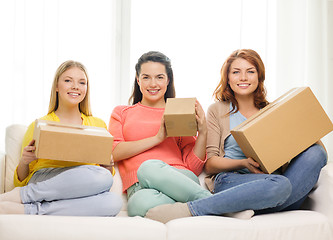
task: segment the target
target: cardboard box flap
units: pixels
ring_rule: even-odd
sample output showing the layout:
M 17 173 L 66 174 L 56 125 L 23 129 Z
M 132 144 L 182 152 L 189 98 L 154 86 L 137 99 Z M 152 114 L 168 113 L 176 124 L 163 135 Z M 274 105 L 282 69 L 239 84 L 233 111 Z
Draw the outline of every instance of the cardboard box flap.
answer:
M 74 134 L 96 134 L 101 136 L 105 135 L 106 136 L 112 135 L 104 128 L 100 127 L 81 125 L 75 124 L 68 124 L 52 121 L 43 120 L 39 119 L 36 119 L 35 124 L 35 128 L 42 128 L 47 126 L 49 130 L 63 132 L 67 132 L 67 130 Z
M 175 115 L 179 114 L 183 115 L 184 114 L 193 114 L 193 110 L 195 106 L 196 98 L 168 98 L 167 101 L 167 106 L 165 109 L 164 115 L 165 114 L 175 114 Z M 179 104 L 179 101 L 181 101 L 181 104 Z
M 244 127 L 250 127 L 252 122 L 263 115 L 269 111 L 271 111 L 279 104 L 284 104 L 281 102 L 286 102 L 290 99 L 296 94 L 305 90 L 307 90 L 311 91 L 309 87 L 300 87 L 298 88 L 294 88 L 290 90 L 278 98 L 274 101 L 270 103 L 265 107 L 261 109 L 260 110 L 259 112 L 253 115 L 247 119 L 242 123 L 232 129 L 233 130 L 239 130 L 243 128 Z

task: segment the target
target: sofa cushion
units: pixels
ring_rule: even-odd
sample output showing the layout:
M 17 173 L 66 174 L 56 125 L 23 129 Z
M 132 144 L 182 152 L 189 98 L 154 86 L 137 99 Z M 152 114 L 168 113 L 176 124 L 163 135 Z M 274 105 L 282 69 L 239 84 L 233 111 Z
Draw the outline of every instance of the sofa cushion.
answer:
M 27 129 L 27 126 L 23 125 L 13 124 L 15 125 L 11 125 L 6 128 L 5 149 L 6 153 L 5 168 L 5 192 L 12 190 L 14 188 L 13 179 L 15 169 L 19 162 L 20 157 L 21 155 L 21 151 L 23 138 Z
M 259 239 L 280 240 L 291 240 L 300 239 L 304 240 L 323 239 L 332 239 L 332 234 L 328 220 L 325 216 L 317 212 L 311 211 L 303 211 L 299 211 L 281 212 L 280 213 L 268 214 L 255 216 L 249 220 L 243 220 L 225 217 L 205 216 L 178 219 L 170 221 L 166 224 L 168 233 L 168 240 L 178 240 L 189 239 L 193 240 L 212 239 L 255 240 Z
M 146 240 L 167 240 L 166 226 L 163 224 L 152 220 L 139 217 L 74 217 L 52 216 L 24 215 L 0 215 L 0 240 L 7 240 L 19 239 L 30 240 L 71 240 L 75 239 L 86 240 L 92 240 L 96 239 L 101 240 L 125 239 Z

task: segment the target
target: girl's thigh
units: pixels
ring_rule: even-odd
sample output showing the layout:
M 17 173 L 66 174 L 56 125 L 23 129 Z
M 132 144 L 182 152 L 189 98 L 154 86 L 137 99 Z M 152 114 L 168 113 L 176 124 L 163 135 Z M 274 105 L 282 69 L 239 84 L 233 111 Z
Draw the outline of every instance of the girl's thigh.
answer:
M 214 182 L 214 192 L 216 193 L 242 184 L 254 181 L 267 180 L 276 177 L 280 175 L 268 174 L 250 174 L 252 173 L 246 174 L 242 174 L 235 172 L 222 172 L 217 175 Z

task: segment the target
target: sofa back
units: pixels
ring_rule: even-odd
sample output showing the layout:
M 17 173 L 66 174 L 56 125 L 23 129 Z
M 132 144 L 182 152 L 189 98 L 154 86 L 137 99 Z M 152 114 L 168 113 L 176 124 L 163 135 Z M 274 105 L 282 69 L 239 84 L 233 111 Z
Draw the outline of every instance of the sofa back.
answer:
M 5 147 L 6 156 L 5 161 L 5 180 L 4 191 L 6 192 L 12 190 L 14 187 L 13 180 L 14 172 L 19 162 L 21 154 L 21 151 L 23 138 L 28 127 L 24 125 L 14 124 L 15 125 L 11 125 L 6 128 Z

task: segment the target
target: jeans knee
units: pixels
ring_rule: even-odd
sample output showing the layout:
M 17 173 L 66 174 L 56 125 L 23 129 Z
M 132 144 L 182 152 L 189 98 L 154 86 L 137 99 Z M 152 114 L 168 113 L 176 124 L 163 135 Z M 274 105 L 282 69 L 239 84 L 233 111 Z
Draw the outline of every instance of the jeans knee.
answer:
M 110 190 L 113 183 L 113 177 L 110 171 L 102 167 L 98 166 L 89 166 L 89 167 L 93 172 L 93 174 L 91 174 L 91 179 L 90 179 L 92 187 L 93 186 L 100 186 L 98 187 L 102 190 L 100 191 L 108 191 Z
M 266 180 L 268 180 L 270 184 L 269 183 L 270 186 L 268 190 L 265 194 L 265 198 L 266 197 L 268 202 L 272 202 L 272 204 L 278 206 L 282 204 L 288 199 L 291 194 L 292 190 L 292 186 L 288 178 L 285 177 L 281 175 L 270 175 L 270 177 Z
M 127 208 L 129 217 L 138 216 L 144 217 L 146 214 L 146 213 L 152 206 L 150 205 L 150 201 L 147 201 L 147 197 L 145 193 L 146 191 L 150 191 L 150 189 L 143 189 L 134 193 L 128 200 Z
M 163 161 L 159 160 L 147 160 L 141 164 L 137 171 L 137 176 L 139 181 L 141 185 L 145 186 L 145 185 L 149 184 L 150 181 L 159 181 L 159 178 L 155 179 L 150 179 L 153 178 L 154 178 L 155 174 L 152 173 L 158 173 L 162 166 L 166 165 Z M 149 180 L 148 178 L 149 176 Z
M 327 164 L 327 154 L 325 150 L 322 146 L 318 144 L 315 144 L 313 145 L 307 149 L 307 151 L 310 156 L 309 158 L 315 159 L 321 169 L 323 167 Z
M 140 166 L 137 171 L 137 175 L 146 175 L 148 173 L 152 172 L 157 169 L 162 168 L 160 167 L 166 164 L 163 161 L 159 160 L 145 160 Z

